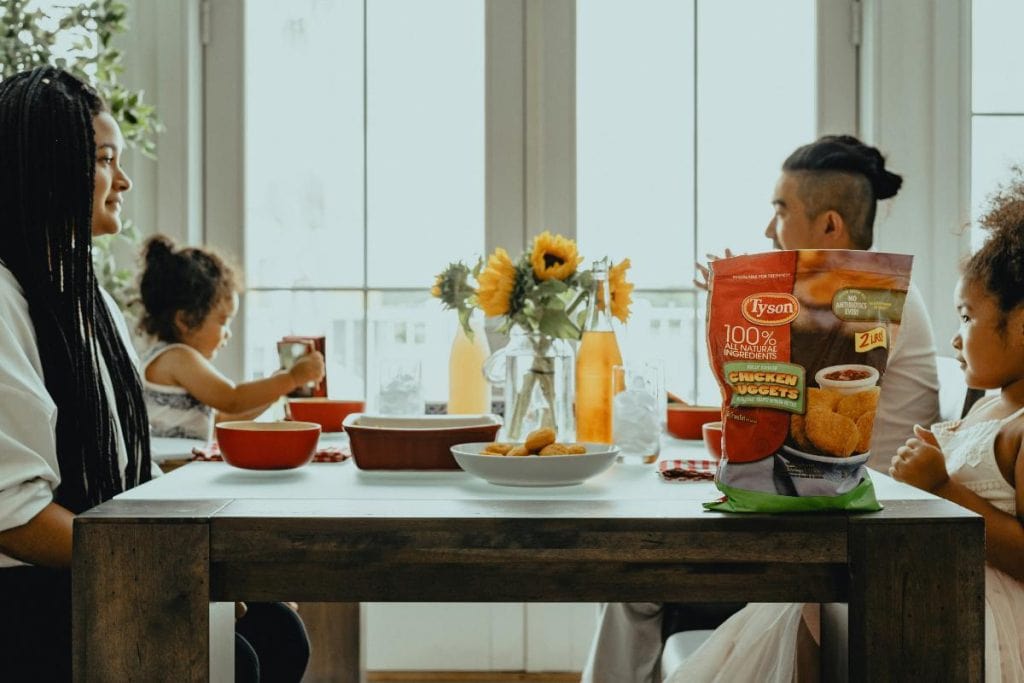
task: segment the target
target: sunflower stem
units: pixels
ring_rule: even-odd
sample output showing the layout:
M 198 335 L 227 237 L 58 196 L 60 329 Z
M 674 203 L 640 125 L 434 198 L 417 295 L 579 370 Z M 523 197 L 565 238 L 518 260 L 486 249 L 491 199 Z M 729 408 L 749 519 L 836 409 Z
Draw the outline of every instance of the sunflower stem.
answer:
M 554 359 L 545 356 L 552 342 L 551 338 L 546 335 L 539 335 L 538 339 L 530 339 L 534 351 L 530 368 L 526 373 L 521 390 L 515 399 L 508 432 L 511 440 L 518 441 L 523 435 L 524 422 L 531 403 L 532 396 L 538 382 L 546 404 L 541 413 L 539 427 L 549 427 L 558 432 L 555 416 Z

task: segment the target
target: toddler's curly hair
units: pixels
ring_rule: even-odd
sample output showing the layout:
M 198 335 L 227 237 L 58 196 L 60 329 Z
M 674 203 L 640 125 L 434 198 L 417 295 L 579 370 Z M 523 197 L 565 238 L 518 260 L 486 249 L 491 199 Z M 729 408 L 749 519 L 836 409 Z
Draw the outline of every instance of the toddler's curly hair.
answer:
M 962 268 L 965 280 L 983 285 L 995 298 L 1002 314 L 1000 325 L 1005 327 L 1009 314 L 1024 303 L 1024 167 L 1014 166 L 1011 180 L 999 188 L 988 200 L 989 210 L 979 219 L 979 225 L 991 234 L 980 249 L 967 259 Z
M 176 319 L 178 311 L 182 311 L 185 325 L 191 330 L 199 327 L 214 307 L 234 293 L 241 293 L 242 289 L 240 270 L 214 249 L 193 247 L 178 248 L 170 237 L 158 234 L 148 239 L 143 248 L 144 269 L 140 281 L 140 297 L 145 310 L 140 323 L 141 329 L 163 341 L 172 343 L 181 341 Z

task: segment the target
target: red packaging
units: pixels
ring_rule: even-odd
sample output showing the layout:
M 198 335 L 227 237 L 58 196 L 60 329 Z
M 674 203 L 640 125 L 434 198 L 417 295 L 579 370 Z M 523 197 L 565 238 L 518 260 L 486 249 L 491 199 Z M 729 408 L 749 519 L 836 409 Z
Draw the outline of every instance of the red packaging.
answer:
M 866 469 L 874 418 L 889 353 L 898 332 L 913 260 L 910 256 L 846 250 L 775 251 L 712 262 L 707 331 L 709 358 L 723 394 L 723 460 L 715 482 L 728 498 L 711 508 L 739 511 L 839 509 L 879 510 Z

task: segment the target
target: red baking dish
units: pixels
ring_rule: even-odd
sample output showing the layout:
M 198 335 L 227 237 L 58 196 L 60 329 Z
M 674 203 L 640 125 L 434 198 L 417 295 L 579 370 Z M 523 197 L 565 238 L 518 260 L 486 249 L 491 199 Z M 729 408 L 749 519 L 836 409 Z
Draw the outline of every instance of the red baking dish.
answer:
M 343 423 L 344 431 L 349 434 L 353 459 L 357 467 L 364 470 L 429 470 L 460 469 L 450 451 L 451 446 L 464 443 L 493 441 L 501 424 L 501 419 L 494 415 L 453 415 L 383 416 L 358 413 L 349 415 Z

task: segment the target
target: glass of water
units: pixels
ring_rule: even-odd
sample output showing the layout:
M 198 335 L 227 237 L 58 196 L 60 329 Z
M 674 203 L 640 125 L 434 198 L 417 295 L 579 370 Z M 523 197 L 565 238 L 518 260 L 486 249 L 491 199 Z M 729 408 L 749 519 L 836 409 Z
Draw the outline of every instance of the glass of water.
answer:
M 660 438 L 666 409 L 663 385 L 662 364 L 656 360 L 614 366 L 612 374 L 613 392 L 613 440 L 620 450 L 620 459 L 624 462 L 647 464 L 654 463 L 660 453 Z
M 384 359 L 379 363 L 378 376 L 377 413 L 385 415 L 422 415 L 425 411 L 425 404 L 422 390 L 421 363 L 416 359 Z

